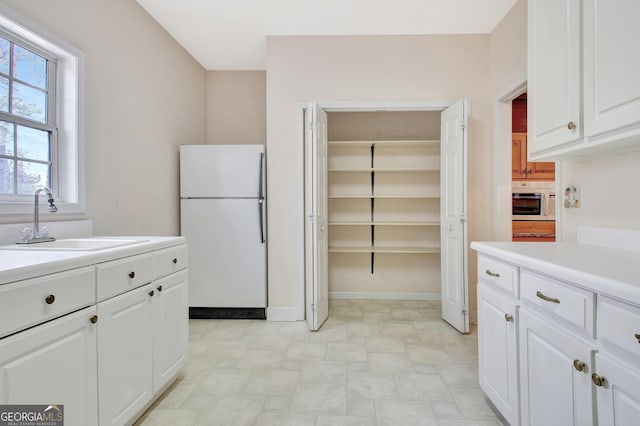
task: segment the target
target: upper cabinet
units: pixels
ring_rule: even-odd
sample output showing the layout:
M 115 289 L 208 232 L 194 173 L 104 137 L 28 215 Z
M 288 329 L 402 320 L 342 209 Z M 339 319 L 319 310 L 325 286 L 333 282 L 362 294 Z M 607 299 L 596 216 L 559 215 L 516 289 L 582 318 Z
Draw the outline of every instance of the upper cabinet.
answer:
M 621 151 L 640 146 L 640 78 L 640 54 L 635 45 L 640 36 L 640 28 L 636 24 L 640 18 L 640 3 L 634 0 L 528 0 L 529 54 L 528 74 L 529 107 L 528 112 L 529 132 L 529 160 L 545 160 L 575 158 L 596 153 Z

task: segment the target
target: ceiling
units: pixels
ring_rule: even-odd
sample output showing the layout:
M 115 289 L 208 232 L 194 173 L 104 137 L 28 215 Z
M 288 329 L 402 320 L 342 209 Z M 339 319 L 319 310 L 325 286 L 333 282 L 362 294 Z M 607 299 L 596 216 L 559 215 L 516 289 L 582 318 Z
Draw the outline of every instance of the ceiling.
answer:
M 158 22 L 207 70 L 265 70 L 266 46 L 266 36 L 275 35 L 397 35 L 420 34 L 483 34 L 490 33 L 511 8 L 517 0 L 179 0 L 136 0 L 140 5 Z

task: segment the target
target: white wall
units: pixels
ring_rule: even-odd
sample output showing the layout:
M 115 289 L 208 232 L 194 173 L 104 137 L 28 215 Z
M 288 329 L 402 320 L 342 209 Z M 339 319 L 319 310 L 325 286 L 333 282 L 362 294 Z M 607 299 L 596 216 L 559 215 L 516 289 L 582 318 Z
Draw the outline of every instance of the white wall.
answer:
M 87 212 L 83 217 L 93 219 L 95 234 L 172 235 L 179 233 L 178 184 L 178 153 L 180 144 L 204 143 L 206 139 L 206 74 L 203 68 L 133 0 L 59 0 L 51 1 L 29 0 L 6 0 L 10 7 L 84 51 L 86 55 L 86 144 Z
M 491 117 L 489 89 L 489 35 L 467 35 L 463 36 L 429 36 L 267 37 L 267 140 L 269 211 L 269 306 L 274 307 L 295 307 L 303 274 L 299 267 L 302 216 L 299 212 L 303 202 L 297 164 L 301 150 L 297 142 L 297 103 L 304 101 L 393 101 L 428 100 L 437 101 L 467 98 L 472 102 L 469 151 L 469 240 L 487 240 L 491 234 Z M 475 300 L 475 255 L 470 263 L 471 300 Z
M 266 71 L 207 71 L 207 144 L 265 144 L 266 140 Z

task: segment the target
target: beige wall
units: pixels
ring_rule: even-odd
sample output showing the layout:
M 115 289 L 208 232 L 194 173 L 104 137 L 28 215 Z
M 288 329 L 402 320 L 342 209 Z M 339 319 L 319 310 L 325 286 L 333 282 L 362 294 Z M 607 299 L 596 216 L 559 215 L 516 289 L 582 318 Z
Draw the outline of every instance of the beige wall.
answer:
M 269 306 L 274 307 L 295 307 L 303 274 L 299 260 L 302 237 L 302 198 L 299 162 L 301 151 L 298 141 L 297 104 L 304 101 L 441 101 L 469 98 L 472 103 L 469 150 L 469 240 L 487 239 L 491 234 L 491 203 L 486 194 L 491 194 L 490 164 L 491 156 L 491 118 L 489 84 L 489 35 L 470 35 L 466 36 L 363 36 L 341 37 L 267 37 L 267 134 L 269 209 Z M 470 283 L 475 283 L 475 256 L 470 264 Z M 475 285 L 471 284 L 471 300 L 475 300 Z
M 501 95 L 508 87 L 525 79 L 527 75 L 527 0 L 519 0 L 496 27 L 489 37 L 490 73 L 491 92 L 494 97 Z
M 180 144 L 204 143 L 206 139 L 205 102 L 206 74 L 203 68 L 133 0 L 62 0 L 50 1 L 28 0 L 9 0 L 7 4 L 37 24 L 51 31 L 86 53 L 85 113 L 87 205 L 86 217 L 94 220 L 95 233 L 99 235 L 175 235 L 179 232 L 178 185 L 178 153 Z
M 266 140 L 266 71 L 207 71 L 207 144 L 265 144 Z

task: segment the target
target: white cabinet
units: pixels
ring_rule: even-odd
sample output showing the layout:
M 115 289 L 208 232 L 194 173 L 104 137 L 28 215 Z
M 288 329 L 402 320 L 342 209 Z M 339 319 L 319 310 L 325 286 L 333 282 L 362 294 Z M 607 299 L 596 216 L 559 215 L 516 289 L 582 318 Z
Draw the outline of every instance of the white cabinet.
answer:
M 596 357 L 596 375 L 593 380 L 597 395 L 597 402 L 598 424 L 610 426 L 628 426 L 637 425 L 640 418 L 640 396 L 638 392 L 640 388 L 640 369 L 623 364 L 604 354 L 598 353 Z
M 528 5 L 528 26 L 529 30 L 528 45 L 528 144 L 529 152 L 535 152 L 558 146 L 580 139 L 582 135 L 580 94 L 581 90 L 580 0 L 529 0 Z
M 152 353 L 152 298 L 155 293 L 151 284 L 148 284 L 98 304 L 98 363 L 100 422 L 101 426 L 125 424 L 143 409 L 153 396 Z
M 152 301 L 153 329 L 153 386 L 155 394 L 160 392 L 175 376 L 186 361 L 188 350 L 188 302 L 187 271 L 183 270 L 156 281 L 152 285 L 155 294 Z
M 92 306 L 0 340 L 0 404 L 64 404 L 65 424 L 72 425 L 98 425 L 96 342 L 96 325 L 92 321 L 97 309 Z
M 537 315 L 523 307 L 520 311 L 519 320 L 520 367 L 522 414 L 522 424 L 534 426 L 541 425 L 571 425 L 580 426 L 593 425 L 593 388 L 591 384 L 592 358 L 594 347 L 560 328 L 550 320 Z
M 561 159 L 606 152 L 614 152 L 632 149 L 640 144 L 640 81 L 637 77 L 640 70 L 640 54 L 635 43 L 640 37 L 640 28 L 636 24 L 640 18 L 640 5 L 634 0 L 529 0 L 528 43 L 529 68 L 528 83 L 529 160 Z
M 512 426 L 519 425 L 517 337 L 518 317 L 515 299 L 502 293 L 493 286 L 481 281 L 478 285 L 478 324 L 482 325 L 478 330 L 479 381 L 482 389 L 508 422 Z

